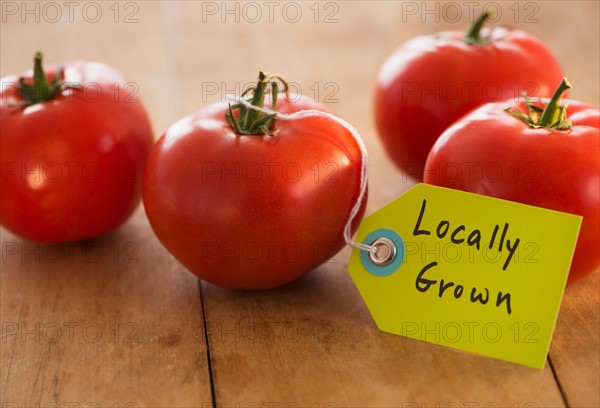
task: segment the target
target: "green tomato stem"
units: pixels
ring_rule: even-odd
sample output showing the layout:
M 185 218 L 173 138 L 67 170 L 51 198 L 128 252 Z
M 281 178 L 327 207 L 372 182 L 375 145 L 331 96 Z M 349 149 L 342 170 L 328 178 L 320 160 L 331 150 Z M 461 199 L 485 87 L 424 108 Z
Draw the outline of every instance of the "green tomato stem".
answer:
M 272 136 L 277 132 L 271 129 L 277 116 L 276 113 L 269 114 L 250 108 L 241 103 L 230 105 L 225 114 L 225 118 L 234 131 L 239 135 L 267 135 Z M 264 108 L 265 96 L 267 91 L 267 87 L 270 87 L 272 99 L 272 105 L 271 110 L 275 110 L 278 96 L 280 92 L 288 93 L 288 82 L 282 77 L 276 74 L 259 72 L 259 78 L 256 86 L 248 89 L 241 96 L 243 99 L 250 91 L 253 95 L 247 100 L 252 105 L 260 108 Z M 281 92 L 277 82 L 281 82 L 284 86 Z M 237 117 L 233 112 L 238 111 Z
M 33 78 L 34 94 L 34 98 L 35 102 L 45 101 L 48 97 L 48 86 L 45 73 L 42 64 L 43 54 L 37 51 L 34 57 L 34 74 Z
M 566 78 L 564 78 L 559 86 L 555 91 L 550 101 L 545 108 L 541 115 L 540 119 L 538 123 L 539 126 L 548 128 L 561 121 L 561 116 L 565 108 L 561 104 L 561 100 L 565 93 L 572 87 Z
M 489 12 L 486 10 L 473 24 L 467 32 L 464 38 L 464 41 L 470 44 L 484 44 L 488 42 L 481 38 L 480 32 L 484 24 L 489 17 Z
M 52 81 L 48 84 L 42 62 L 44 55 L 40 52 L 36 52 L 34 56 L 34 61 L 33 78 L 28 82 L 25 78 L 21 77 L 19 81 L 18 91 L 23 101 L 22 103 L 12 106 L 19 107 L 27 106 L 51 100 L 60 95 L 62 89 L 71 88 L 81 88 L 81 84 L 73 84 L 65 85 L 61 80 L 63 68 L 59 66 Z
M 568 90 L 572 88 L 567 79 L 565 77 L 554 93 L 548 104 L 543 108 L 533 105 L 525 93 L 523 97 L 528 110 L 528 114 L 509 108 L 505 109 L 506 112 L 519 119 L 534 129 L 544 128 L 550 130 L 567 130 L 571 128 L 572 124 L 567 117 L 565 105 L 561 105 L 561 99 Z

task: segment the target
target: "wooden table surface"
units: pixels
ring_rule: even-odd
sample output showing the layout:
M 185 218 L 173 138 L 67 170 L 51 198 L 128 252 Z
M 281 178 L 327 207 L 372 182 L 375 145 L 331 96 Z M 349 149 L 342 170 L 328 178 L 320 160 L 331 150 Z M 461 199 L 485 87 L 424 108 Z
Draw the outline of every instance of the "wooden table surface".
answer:
M 600 407 L 599 350 L 599 272 L 566 289 L 545 370 L 540 371 L 379 332 L 346 271 L 350 252 L 347 248 L 298 282 L 274 291 L 243 293 L 228 291 L 199 281 L 165 250 L 154 235 L 140 205 L 133 217 L 117 231 L 95 241 L 77 245 L 43 246 L 25 241 L 2 229 L 1 296 L 1 407 L 116 407 L 323 408 L 346 407 Z M 139 87 L 139 95 L 149 111 L 157 137 L 177 119 L 253 81 L 260 69 L 280 72 L 298 84 L 302 92 L 324 102 L 361 132 L 371 156 L 369 214 L 411 187 L 415 182 L 398 171 L 388 159 L 374 131 L 371 103 L 375 80 L 381 64 L 403 40 L 444 29 L 462 29 L 469 23 L 469 10 L 480 13 L 485 2 L 395 2 L 391 1 L 281 2 L 176 2 L 160 1 L 47 3 L 2 1 L 0 72 L 3 76 L 29 68 L 34 50 L 43 51 L 48 62 L 78 59 L 99 60 L 114 66 Z M 500 23 L 528 30 L 546 42 L 556 55 L 574 88 L 570 96 L 600 106 L 599 3 L 595 1 L 496 1 Z

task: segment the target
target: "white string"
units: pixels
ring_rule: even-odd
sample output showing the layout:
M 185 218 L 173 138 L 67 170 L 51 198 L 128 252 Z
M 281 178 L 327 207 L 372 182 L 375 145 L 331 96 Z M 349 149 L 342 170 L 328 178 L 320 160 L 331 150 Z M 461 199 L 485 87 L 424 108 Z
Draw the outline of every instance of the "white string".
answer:
M 343 231 L 343 236 L 346 243 L 352 247 L 365 251 L 375 253 L 377 252 L 377 248 L 371 245 L 356 242 L 352 239 L 351 228 L 353 222 L 360 209 L 367 187 L 368 159 L 368 153 L 363 141 L 359 134 L 354 127 L 344 120 L 338 117 L 328 113 L 316 110 L 306 110 L 298 111 L 288 115 L 265 108 L 255 106 L 243 98 L 227 98 L 231 101 L 242 104 L 246 107 L 266 114 L 276 114 L 278 119 L 285 120 L 291 120 L 302 119 L 310 117 L 323 117 L 334 121 L 349 131 L 358 145 L 361 155 L 360 190 L 359 195 L 352 209 L 351 210 Z

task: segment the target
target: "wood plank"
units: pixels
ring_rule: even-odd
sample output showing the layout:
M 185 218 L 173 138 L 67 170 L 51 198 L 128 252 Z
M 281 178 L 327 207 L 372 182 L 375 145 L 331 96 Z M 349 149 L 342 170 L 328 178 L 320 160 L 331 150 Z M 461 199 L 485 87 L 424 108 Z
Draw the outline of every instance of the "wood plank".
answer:
M 600 297 L 600 273 L 596 273 L 567 288 L 561 307 L 553 342 L 550 351 L 550 358 L 559 381 L 565 393 L 567 402 L 573 407 L 600 407 L 600 315 L 599 311 Z
M 133 407 L 176 405 L 194 407 L 211 400 L 197 281 L 168 256 L 150 230 L 143 212 L 139 210 L 134 218 L 116 232 L 91 243 L 56 246 L 43 246 L 22 240 L 2 230 L 1 314 L 2 400 L 9 407 L 68 403 L 114 405 Z
M 55 406 L 184 407 L 212 406 L 212 401 L 198 282 L 167 253 L 153 233 L 141 206 L 131 219 L 117 231 L 93 242 L 58 246 L 41 246 L 23 240 L 0 229 L 2 258 L 0 279 L 1 357 L 0 393 L 3 407 Z M 119 4 L 121 14 L 115 21 L 114 2 L 94 3 L 101 7 L 102 17 L 95 23 L 86 21 L 80 13 L 85 4 L 80 4 L 73 21 L 48 22 L 48 14 L 42 14 L 39 24 L 34 21 L 35 15 L 7 17 L 7 23 L 2 22 L 1 75 L 28 69 L 34 50 L 43 50 L 48 61 L 87 59 L 103 61 L 120 70 L 139 90 L 138 96 L 144 102 L 157 133 L 182 114 L 177 94 L 171 89 L 180 85 L 175 66 L 169 65 L 171 44 L 166 32 L 173 26 L 172 16 L 162 13 L 159 2 L 129 2 L 138 9 L 125 9 L 123 3 Z M 137 22 L 125 23 L 124 18 L 134 10 Z M 43 2 L 28 2 L 27 8 L 43 7 Z M 87 18 L 93 17 L 91 7 Z
M 276 403 L 280 406 L 383 407 L 464 406 L 469 403 L 494 406 L 520 406 L 559 407 L 564 405 L 550 368 L 539 371 L 380 332 L 375 325 L 345 270 L 349 252 L 344 250 L 330 263 L 316 270 L 299 281 L 280 290 L 254 293 L 237 293 L 204 284 L 205 308 L 217 404 L 228 406 Z

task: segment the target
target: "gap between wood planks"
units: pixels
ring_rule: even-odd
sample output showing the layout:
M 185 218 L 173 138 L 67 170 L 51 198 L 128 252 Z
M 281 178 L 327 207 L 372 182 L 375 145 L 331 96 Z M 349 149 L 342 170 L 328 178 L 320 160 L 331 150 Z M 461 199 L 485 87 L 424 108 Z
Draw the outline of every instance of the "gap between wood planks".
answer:
M 562 385 L 555 369 L 554 363 L 552 361 L 550 354 L 548 354 L 547 360 L 558 388 L 564 403 L 567 408 L 570 408 L 571 406 L 569 403 L 566 393 Z M 212 373 L 210 370 L 209 373 L 211 376 L 211 389 L 212 387 Z M 207 345 L 207 349 L 208 351 L 208 347 Z
M 202 311 L 202 320 L 204 337 L 205 341 L 209 376 L 212 407 L 216 408 L 216 402 L 215 383 L 213 373 L 213 368 L 211 354 L 210 344 L 208 335 L 208 331 L 206 323 L 206 310 L 204 301 L 204 297 L 202 289 L 202 280 L 198 278 L 198 286 Z
M 216 390 L 215 377 L 213 371 L 213 362 L 211 354 L 211 345 L 208 334 L 206 309 L 203 291 L 202 279 L 198 279 L 198 291 L 200 298 L 200 302 L 202 310 L 202 329 L 204 336 L 208 366 L 209 378 L 210 383 L 211 403 L 212 408 L 218 408 L 219 405 L 216 396 Z M 563 402 L 566 408 L 571 408 L 568 398 L 559 378 L 550 354 L 548 354 L 547 359 L 550 369 Z

